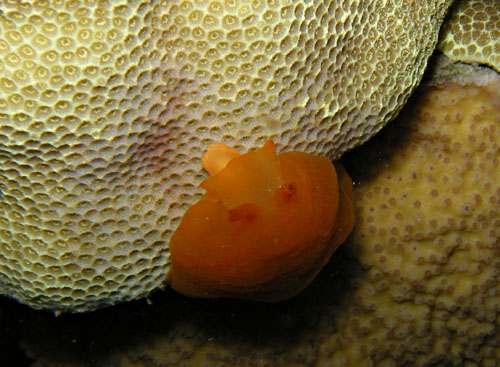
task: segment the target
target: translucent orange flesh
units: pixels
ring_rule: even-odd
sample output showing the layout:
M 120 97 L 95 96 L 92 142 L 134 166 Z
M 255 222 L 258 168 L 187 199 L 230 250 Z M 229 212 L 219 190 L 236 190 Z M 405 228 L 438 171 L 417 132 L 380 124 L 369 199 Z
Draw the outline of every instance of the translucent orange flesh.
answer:
M 288 152 L 277 156 L 271 141 L 258 151 L 236 156 L 221 170 L 200 185 L 208 191 L 199 202 L 189 208 L 171 239 L 170 246 L 172 265 L 169 275 L 172 287 L 183 294 L 199 297 L 230 297 L 269 301 L 277 301 L 295 296 L 310 283 L 351 231 L 354 221 L 352 183 L 344 169 L 339 167 L 337 171 L 328 159 L 300 152 Z
M 202 157 L 202 166 L 209 174 L 213 176 L 224 168 L 230 160 L 240 155 L 236 150 L 236 149 L 229 147 L 224 144 L 220 143 L 214 143 L 209 146 L 206 153 Z

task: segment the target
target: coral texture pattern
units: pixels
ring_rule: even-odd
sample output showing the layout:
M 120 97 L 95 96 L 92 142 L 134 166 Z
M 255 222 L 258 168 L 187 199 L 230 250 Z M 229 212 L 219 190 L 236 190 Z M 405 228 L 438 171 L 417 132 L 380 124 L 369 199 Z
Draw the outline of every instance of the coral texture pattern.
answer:
M 456 2 L 450 17 L 443 25 L 439 42 L 437 46 L 445 55 L 452 59 L 464 62 L 486 64 L 494 68 L 500 73 L 500 0 L 463 0 Z
M 201 194 L 198 185 L 204 177 L 198 160 L 207 145 L 217 140 L 245 152 L 272 137 L 279 149 L 300 150 L 334 158 L 371 137 L 397 113 L 420 80 L 451 0 L 427 1 L 360 0 L 266 1 L 200 0 L 28 1 L 9 0 L 0 3 L 0 292 L 34 307 L 62 311 L 85 311 L 147 295 L 162 284 L 169 265 L 168 241 L 186 208 Z
M 38 327 L 39 331 L 33 335 L 26 327 L 26 346 L 40 367 L 113 366 L 231 367 L 236 366 L 329 367 L 358 366 L 362 367 L 449 366 L 491 367 L 500 365 L 500 284 L 498 274 L 500 267 L 499 245 L 500 227 L 500 76 L 491 74 L 479 85 L 461 85 L 449 81 L 440 87 L 420 90 L 397 120 L 346 159 L 345 163 L 355 181 L 356 223 L 351 238 L 338 249 L 325 269 L 303 293 L 289 301 L 271 305 L 215 301 L 196 303 L 177 298 L 177 307 L 171 307 L 171 297 L 135 311 L 114 315 L 110 312 L 89 320 L 104 320 L 109 340 L 115 340 L 117 327 L 130 335 L 111 349 L 103 341 L 105 353 L 91 355 L 95 362 L 90 364 L 87 354 L 82 360 L 74 357 L 86 343 L 75 344 L 71 340 L 82 340 L 81 328 L 68 317 Z M 95 326 L 85 326 L 88 341 L 95 341 Z M 54 340 L 66 342 L 66 351 L 62 350 Z M 132 321 L 123 326 L 123 317 L 130 317 Z

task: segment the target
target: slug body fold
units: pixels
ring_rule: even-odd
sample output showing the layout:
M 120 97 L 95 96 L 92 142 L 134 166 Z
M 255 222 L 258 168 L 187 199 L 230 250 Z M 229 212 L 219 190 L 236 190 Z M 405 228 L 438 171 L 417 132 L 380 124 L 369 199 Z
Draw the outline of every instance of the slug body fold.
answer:
M 329 159 L 295 151 L 276 154 L 274 144 L 269 140 L 261 149 L 241 155 L 222 144 L 211 146 L 201 161 L 211 175 L 200 184 L 207 192 L 198 202 L 189 208 L 171 239 L 170 246 L 172 265 L 168 277 L 174 289 L 186 295 L 196 297 L 228 297 L 272 302 L 290 298 L 301 292 L 314 278 L 351 231 L 354 221 L 352 182 L 343 168 L 332 164 Z

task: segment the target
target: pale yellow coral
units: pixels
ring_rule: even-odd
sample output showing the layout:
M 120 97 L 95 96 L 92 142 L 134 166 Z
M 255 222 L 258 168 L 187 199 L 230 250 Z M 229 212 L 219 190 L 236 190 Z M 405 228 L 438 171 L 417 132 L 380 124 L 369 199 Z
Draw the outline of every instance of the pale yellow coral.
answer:
M 437 48 L 442 51 L 451 59 L 466 62 L 472 62 L 489 65 L 500 72 L 500 0 L 462 0 L 456 2 L 449 18 L 443 25 Z
M 414 362 L 418 365 L 427 365 L 439 360 L 457 364 L 463 357 L 487 360 L 487 354 L 480 350 L 481 344 L 497 333 L 498 303 L 500 299 L 500 286 L 498 282 L 500 222 L 498 207 L 500 200 L 500 128 L 498 117 L 500 113 L 500 77 L 491 72 L 479 85 L 462 86 L 452 83 L 426 91 L 414 101 L 415 107 L 408 109 L 376 147 L 380 151 L 371 150 L 371 161 L 365 155 L 361 163 L 370 179 L 357 187 L 357 225 L 350 243 L 355 255 L 376 279 L 379 286 L 385 285 L 387 295 L 377 297 L 389 298 L 396 310 L 416 315 L 412 308 L 421 308 L 419 319 L 427 324 L 425 334 L 414 336 L 415 349 L 420 344 L 428 343 L 432 353 L 418 355 Z
M 419 81 L 437 39 L 438 29 L 452 0 L 427 1 L 360 0 L 269 1 L 193 0 L 177 1 L 93 1 L 32 1 L 8 0 L 0 4 L 0 292 L 34 307 L 63 311 L 84 311 L 147 295 L 161 285 L 169 266 L 168 241 L 182 214 L 200 192 L 196 185 L 203 179 L 199 159 L 206 145 L 218 140 L 245 152 L 271 138 L 282 148 L 307 151 L 335 157 L 368 139 L 396 114 Z
M 260 305 L 231 302 L 190 302 L 174 297 L 157 298 L 151 306 L 128 310 L 119 315 L 103 314 L 93 319 L 97 324 L 101 317 L 112 334 L 126 315 L 136 320 L 127 326 L 129 345 L 117 345 L 101 358 L 93 354 L 94 366 L 282 366 L 378 366 L 495 366 L 500 364 L 500 285 L 499 281 L 500 191 L 500 77 L 490 71 L 488 77 L 481 76 L 480 85 L 462 85 L 450 82 L 440 87 L 422 90 L 394 123 L 347 159 L 346 163 L 356 182 L 357 223 L 350 241 L 341 246 L 328 266 L 310 288 L 292 301 L 273 305 Z M 39 366 L 78 366 L 71 354 L 75 347 L 48 353 L 51 342 L 41 343 L 38 335 L 47 335 L 49 323 L 36 326 L 41 330 L 26 338 L 24 345 L 37 360 Z M 69 340 L 79 334 L 80 323 L 64 317 L 58 321 L 69 334 L 58 337 L 59 327 L 49 335 L 57 340 Z

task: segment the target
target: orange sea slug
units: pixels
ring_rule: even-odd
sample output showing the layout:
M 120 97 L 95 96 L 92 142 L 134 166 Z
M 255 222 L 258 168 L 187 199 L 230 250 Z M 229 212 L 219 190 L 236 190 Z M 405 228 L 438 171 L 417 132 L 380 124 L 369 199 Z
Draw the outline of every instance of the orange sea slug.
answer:
M 170 246 L 172 266 L 168 277 L 174 289 L 188 296 L 201 297 L 227 297 L 249 299 L 272 302 L 290 298 L 298 294 L 311 282 L 351 231 L 354 221 L 352 182 L 345 170 L 339 165 L 334 166 L 328 158 L 295 151 L 283 153 L 277 156 L 273 141 L 267 141 L 261 149 L 241 155 L 235 150 L 219 143 L 212 144 L 202 158 L 202 164 L 211 175 L 200 184 L 207 191 L 199 202 L 189 208 L 171 239 Z

